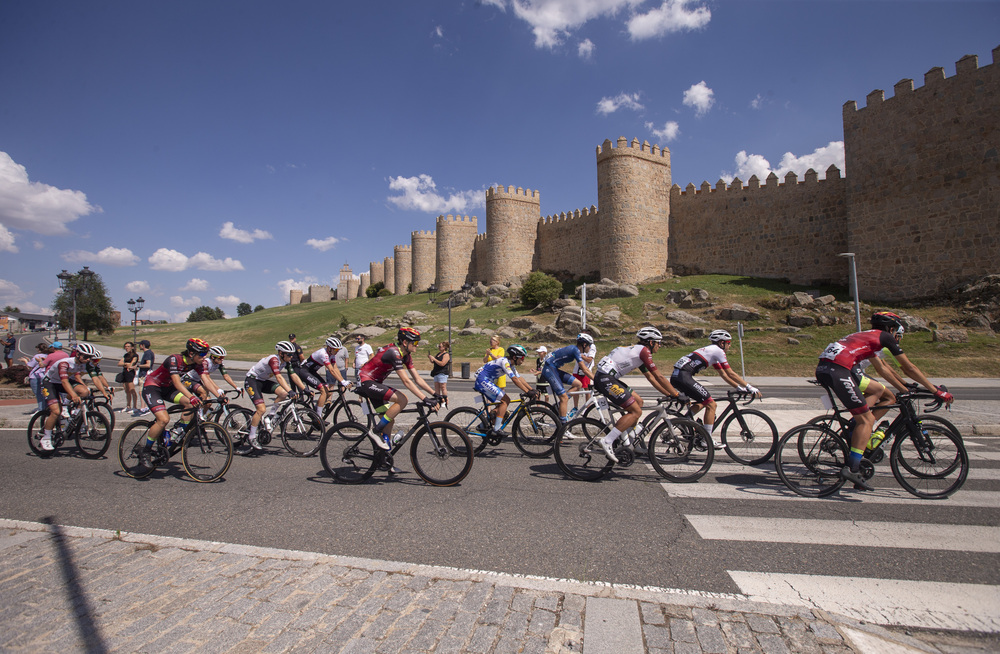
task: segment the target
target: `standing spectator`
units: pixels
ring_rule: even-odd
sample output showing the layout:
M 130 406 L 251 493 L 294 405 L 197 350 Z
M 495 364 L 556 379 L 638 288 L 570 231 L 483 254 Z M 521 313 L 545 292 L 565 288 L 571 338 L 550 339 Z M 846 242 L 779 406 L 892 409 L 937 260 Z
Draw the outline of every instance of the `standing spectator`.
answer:
M 541 375 L 542 367 L 546 358 L 548 357 L 548 350 L 546 346 L 542 345 L 536 349 L 537 358 L 535 368 L 531 371 L 536 377 L 536 389 L 539 394 L 539 398 L 543 403 L 548 403 L 548 395 L 549 385 L 545 378 Z
M 118 363 L 122 370 L 122 383 L 126 396 L 126 407 L 120 410 L 123 413 L 130 413 L 139 410 L 138 399 L 138 394 L 135 387 L 136 370 L 138 363 L 139 356 L 135 351 L 135 344 L 127 341 L 124 345 L 124 354 Z
M 293 344 L 295 351 L 292 360 L 293 367 L 299 367 L 305 360 L 303 349 L 296 341 L 296 334 L 290 332 L 288 340 Z
M 6 339 L 2 340 L 4 352 L 4 360 L 8 368 L 12 367 L 13 359 L 13 352 L 16 346 L 16 341 L 12 333 L 8 331 Z
M 365 342 L 365 336 L 359 333 L 356 337 L 356 346 L 354 352 L 354 365 L 356 373 L 356 379 L 360 384 L 360 372 L 362 368 L 374 354 L 372 347 Z
M 21 359 L 29 368 L 29 373 L 27 377 L 31 388 L 37 400 L 37 411 L 42 411 L 46 409 L 46 401 L 41 389 L 42 378 L 45 372 L 45 368 L 41 364 L 46 358 L 51 349 L 44 343 L 38 343 L 36 346 L 37 353 L 30 358 L 25 357 Z M 26 413 L 32 414 L 36 411 L 30 411 Z
M 582 389 L 585 391 L 589 389 L 591 382 L 591 378 L 583 374 L 580 362 L 585 364 L 587 368 L 591 368 L 597 352 L 595 343 L 591 343 L 587 350 L 581 353 L 581 361 L 574 364 L 573 376 L 581 383 Z M 578 411 L 580 398 L 580 394 L 573 394 L 573 401 L 574 407 L 570 412 L 569 417 L 574 418 Z M 589 330 L 585 329 L 580 332 L 589 334 Z
M 435 394 L 443 399 L 446 409 L 448 405 L 447 392 L 447 384 L 451 371 L 451 364 L 450 345 L 446 340 L 438 344 L 438 350 L 437 354 L 428 353 L 428 358 L 432 365 L 431 375 L 435 384 Z
M 489 349 L 483 359 L 484 364 L 505 357 L 505 350 L 500 345 L 500 339 L 499 335 L 495 334 L 491 337 Z M 495 384 L 499 389 L 503 390 L 506 385 L 506 375 L 502 375 L 496 379 Z
M 152 369 L 155 364 L 155 354 L 151 349 L 151 345 L 150 341 L 144 339 L 139 342 L 140 353 L 137 371 L 137 378 L 140 385 L 145 383 L 145 379 L 147 375 Z M 133 411 L 133 415 L 141 415 L 149 412 L 148 407 L 142 407 Z
M 340 373 L 343 380 L 346 382 L 348 365 L 347 362 L 347 349 L 342 347 L 343 348 L 338 349 L 335 355 L 335 365 Z

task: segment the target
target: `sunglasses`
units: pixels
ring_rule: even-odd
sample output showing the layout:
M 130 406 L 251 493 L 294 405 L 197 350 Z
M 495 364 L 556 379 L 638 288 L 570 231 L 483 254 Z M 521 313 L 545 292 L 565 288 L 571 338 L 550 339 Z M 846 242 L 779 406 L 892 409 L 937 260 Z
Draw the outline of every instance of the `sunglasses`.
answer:
M 89 355 L 79 354 L 76 356 L 82 361 L 87 361 L 93 358 Z

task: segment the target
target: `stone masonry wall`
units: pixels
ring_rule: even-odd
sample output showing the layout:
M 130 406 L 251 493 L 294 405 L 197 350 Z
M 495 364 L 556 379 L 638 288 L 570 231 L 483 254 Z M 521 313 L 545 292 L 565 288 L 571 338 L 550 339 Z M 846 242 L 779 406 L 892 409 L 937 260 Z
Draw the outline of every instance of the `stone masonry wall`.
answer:
M 371 284 L 370 279 L 370 272 L 363 272 L 360 276 L 357 297 L 365 297 L 365 293 L 367 289 Z
M 549 216 L 537 223 L 537 233 L 538 269 L 551 273 L 570 273 L 576 278 L 600 271 L 600 257 L 598 242 L 598 224 L 599 218 L 596 206 L 581 210 Z
M 671 199 L 671 229 L 669 264 L 675 272 L 682 274 L 722 273 L 784 279 L 800 284 L 827 282 L 843 284 L 847 277 L 847 261 L 836 254 L 846 251 L 847 218 L 844 196 L 845 182 L 835 167 L 831 166 L 822 182 L 813 170 L 808 171 L 804 182 L 798 183 L 795 173 L 787 173 L 783 185 L 772 172 L 762 187 L 753 176 L 745 188 L 738 178 L 728 188 L 721 179 L 714 189 L 705 181 L 698 191 L 691 183 L 683 193 L 674 185 Z
M 333 292 L 330 286 L 326 285 L 310 285 L 308 293 L 310 302 L 323 302 L 330 301 L 333 297 Z
M 970 278 L 1000 270 L 1000 78 L 1000 47 L 993 50 L 993 63 L 979 68 L 977 56 L 967 56 L 956 62 L 956 75 L 946 78 L 943 68 L 934 68 L 925 74 L 923 87 L 913 89 L 913 80 L 903 79 L 894 86 L 894 96 L 885 100 L 882 89 L 868 94 L 866 108 L 858 109 L 854 100 L 843 105 L 847 178 L 847 203 L 850 214 L 849 248 L 856 253 L 860 296 L 870 299 L 901 300 L 934 295 Z
M 540 217 L 540 192 L 510 186 L 505 189 L 499 186 L 486 189 L 486 232 L 490 245 L 485 252 L 485 277 L 483 281 L 487 283 L 503 283 L 537 267 L 535 240 L 537 232 L 537 224 Z M 481 274 L 483 264 L 479 263 Z
M 382 282 L 384 285 L 384 262 L 380 261 L 376 262 L 370 262 L 370 269 L 369 273 L 370 285 Z
M 299 289 L 291 289 L 289 295 L 290 295 L 289 302 L 290 305 L 297 305 L 302 303 L 303 297 L 303 292 Z
M 394 283 L 396 287 L 396 295 L 402 295 L 410 293 L 412 266 L 412 251 L 410 245 L 396 245 L 394 248 Z
M 411 265 L 411 279 L 414 293 L 426 292 L 429 287 L 435 283 L 436 252 L 436 233 L 432 231 L 413 231 L 411 235 L 411 250 L 412 254 Z
M 457 290 L 465 283 L 472 280 L 473 248 L 478 228 L 478 217 L 458 217 L 450 215 L 437 217 L 436 225 L 437 247 L 436 285 L 439 291 Z
M 384 257 L 384 282 L 385 288 L 389 290 L 391 293 L 395 294 L 396 290 L 395 283 L 395 263 L 393 257 Z

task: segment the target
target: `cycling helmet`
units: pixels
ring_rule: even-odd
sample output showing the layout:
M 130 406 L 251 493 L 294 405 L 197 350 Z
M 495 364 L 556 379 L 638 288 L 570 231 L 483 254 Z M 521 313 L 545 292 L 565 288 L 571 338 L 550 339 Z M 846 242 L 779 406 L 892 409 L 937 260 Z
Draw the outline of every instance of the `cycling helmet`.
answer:
M 731 342 L 732 338 L 731 334 L 725 330 L 714 330 L 709 336 L 710 342 L 714 343 L 723 342 L 721 341 Z
M 221 346 L 212 346 L 209 351 L 211 356 L 218 357 L 223 357 L 223 358 L 227 356 L 227 352 L 225 348 Z
M 295 345 L 288 341 L 281 341 L 276 344 L 275 348 L 277 352 L 290 355 L 295 354 L 296 350 Z
M 95 348 L 94 351 L 92 358 L 95 362 L 98 361 L 103 358 L 102 352 L 98 349 Z
M 75 348 L 78 355 L 84 355 L 93 358 L 97 352 L 97 349 L 93 346 L 87 343 L 79 343 Z
M 648 326 L 639 330 L 636 335 L 638 342 L 650 341 L 661 342 L 663 337 L 661 332 L 653 326 Z
M 342 343 L 338 338 L 334 337 L 328 337 L 325 342 L 325 346 L 331 349 L 340 349 L 343 347 Z
M 586 333 L 581 332 L 577 336 L 576 344 L 584 344 L 588 346 L 593 345 L 595 341 L 594 341 L 593 337 Z
M 873 314 L 871 318 L 871 324 L 873 328 L 888 332 L 897 335 L 902 335 L 904 330 L 901 317 L 896 314 L 891 312 L 884 311 Z
M 527 355 L 526 349 L 523 346 L 516 344 L 508 347 L 506 351 L 506 356 L 510 359 L 519 361 L 525 359 Z
M 208 343 L 202 339 L 192 338 L 187 341 L 186 350 L 189 354 L 196 355 L 200 355 L 204 356 L 208 354 L 210 347 Z
M 401 327 L 397 333 L 397 343 L 409 342 L 413 342 L 415 343 L 420 341 L 420 332 L 412 327 Z

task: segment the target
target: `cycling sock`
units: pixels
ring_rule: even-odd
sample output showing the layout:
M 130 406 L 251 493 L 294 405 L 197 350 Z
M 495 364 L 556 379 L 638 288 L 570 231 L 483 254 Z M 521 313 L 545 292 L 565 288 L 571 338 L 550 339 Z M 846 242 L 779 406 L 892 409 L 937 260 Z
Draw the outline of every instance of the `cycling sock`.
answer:
M 249 439 L 253 439 L 255 438 L 258 427 L 259 426 L 253 425 L 251 425 L 249 429 L 248 436 Z
M 496 431 L 500 431 L 502 425 L 503 419 L 504 418 L 498 415 L 497 416 L 494 422 L 494 430 Z
M 621 434 L 622 433 L 617 427 L 613 427 L 610 431 L 603 439 L 609 446 L 614 444 L 614 443 Z
M 853 447 L 852 446 L 848 458 L 848 462 L 851 472 L 858 472 L 860 468 L 860 463 L 863 457 L 864 451 Z
M 714 428 L 714 423 L 704 423 L 703 427 L 704 426 L 710 436 L 714 435 L 713 434 Z
M 376 434 L 382 434 L 386 427 L 389 425 L 390 421 L 383 415 L 381 418 L 379 423 L 375 429 Z
M 44 429 L 43 432 L 43 438 L 47 438 L 50 439 L 52 434 L 52 430 L 50 429 Z

